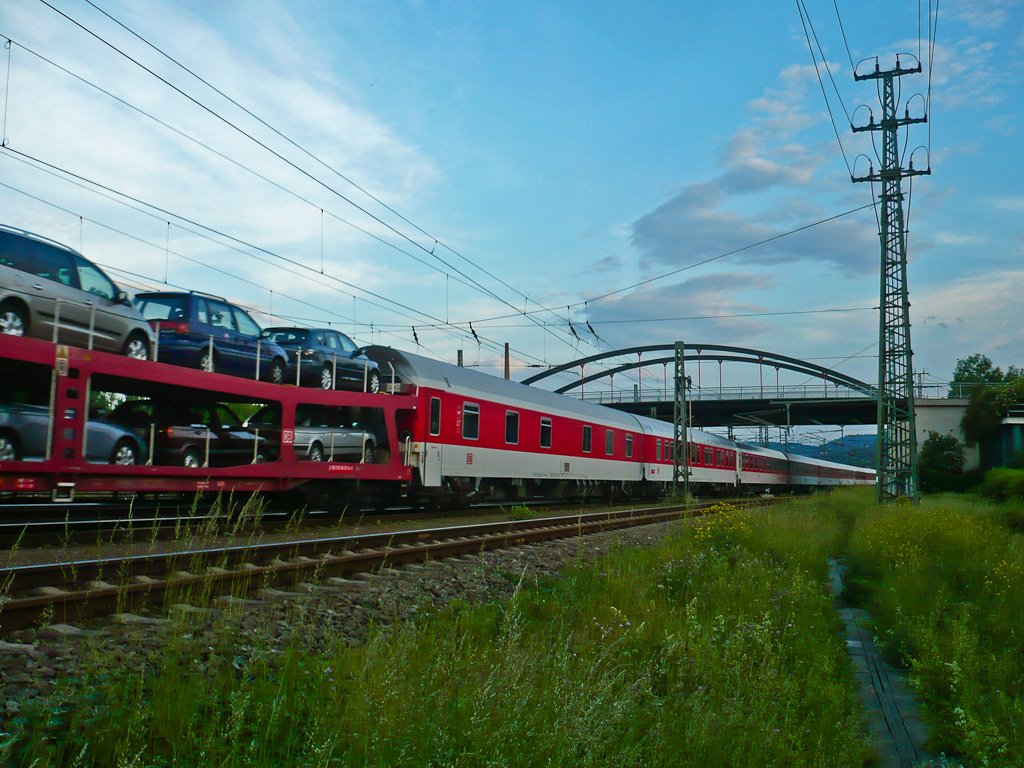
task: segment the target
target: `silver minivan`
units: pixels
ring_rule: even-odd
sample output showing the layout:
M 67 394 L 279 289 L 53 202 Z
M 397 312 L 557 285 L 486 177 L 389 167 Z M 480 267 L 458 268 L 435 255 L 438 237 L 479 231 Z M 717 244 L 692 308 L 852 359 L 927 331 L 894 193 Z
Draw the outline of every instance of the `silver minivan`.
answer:
M 122 354 L 138 359 L 149 359 L 152 347 L 152 330 L 125 293 L 98 267 L 75 251 L 56 242 L 19 229 L 0 225 L 0 334 L 35 337 L 75 346 Z

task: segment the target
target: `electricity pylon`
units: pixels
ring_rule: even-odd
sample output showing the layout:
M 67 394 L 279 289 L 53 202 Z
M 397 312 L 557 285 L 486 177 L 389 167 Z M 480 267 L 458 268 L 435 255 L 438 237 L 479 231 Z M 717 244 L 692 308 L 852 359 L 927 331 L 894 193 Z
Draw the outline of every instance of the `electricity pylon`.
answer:
M 918 469 L 913 392 L 913 376 L 907 279 L 906 233 L 901 180 L 905 177 L 930 174 L 930 169 L 915 171 L 911 157 L 908 169 L 901 167 L 898 139 L 898 128 L 927 121 L 927 115 L 912 118 L 907 107 L 902 118 L 896 115 L 894 81 L 901 76 L 922 71 L 920 63 L 914 68 L 903 68 L 897 56 L 895 69 L 880 71 L 876 58 L 874 71 L 866 75 L 853 74 L 856 81 L 881 80 L 882 120 L 876 124 L 872 116 L 867 126 L 850 126 L 854 132 L 881 131 L 883 148 L 881 169 L 876 173 L 871 166 L 866 176 L 850 176 L 853 182 L 880 182 L 882 189 L 879 199 L 881 204 L 880 221 L 881 263 L 878 357 L 877 456 L 877 499 L 880 504 L 902 498 L 918 499 Z

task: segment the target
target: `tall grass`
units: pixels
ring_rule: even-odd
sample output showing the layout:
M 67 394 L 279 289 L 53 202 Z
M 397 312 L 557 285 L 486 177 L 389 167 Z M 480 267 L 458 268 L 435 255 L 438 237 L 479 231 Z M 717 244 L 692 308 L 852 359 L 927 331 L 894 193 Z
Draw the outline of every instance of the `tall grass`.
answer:
M 888 649 L 911 670 L 911 680 L 924 700 L 933 735 L 933 747 L 964 756 L 970 765 L 1017 766 L 1024 764 L 1024 634 L 1021 623 L 1024 612 L 1024 545 L 1016 527 L 1024 512 L 1020 504 L 996 506 L 967 498 L 948 496 L 927 499 L 918 506 L 865 507 L 850 541 L 851 572 L 857 592 L 876 616 L 877 628 Z
M 662 545 L 646 550 L 620 550 L 589 567 L 575 567 L 558 580 L 521 580 L 512 599 L 481 606 L 457 604 L 425 620 L 371 633 L 368 642 L 354 648 L 338 641 L 319 648 L 303 641 L 317 615 L 309 605 L 295 603 L 291 636 L 282 640 L 240 613 L 180 614 L 166 644 L 156 654 L 141 647 L 130 662 L 97 652 L 78 680 L 70 680 L 7 724 L 0 754 L 12 764 L 50 765 L 269 766 L 855 766 L 867 753 L 839 629 L 825 586 L 825 555 L 842 541 L 843 516 L 807 505 L 755 514 L 722 506 L 719 516 L 683 526 Z

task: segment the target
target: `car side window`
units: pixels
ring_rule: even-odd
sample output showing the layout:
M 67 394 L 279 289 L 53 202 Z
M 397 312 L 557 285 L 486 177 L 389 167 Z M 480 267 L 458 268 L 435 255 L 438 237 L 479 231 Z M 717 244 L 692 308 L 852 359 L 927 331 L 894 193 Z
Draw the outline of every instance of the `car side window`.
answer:
M 213 326 L 230 330 L 235 330 L 234 322 L 232 318 L 232 308 L 225 303 L 211 300 L 207 300 L 207 304 L 209 315 L 209 323 Z
M 342 350 L 346 352 L 354 352 L 357 348 L 354 342 L 344 334 L 338 332 L 337 336 Z
M 223 405 L 217 404 L 214 409 L 217 423 L 221 426 L 226 427 L 237 427 L 240 423 L 239 418 L 229 409 Z
M 332 333 L 324 333 L 324 345 L 332 351 L 340 350 L 340 344 L 336 334 Z
M 29 250 L 31 242 L 20 236 L 10 233 L 0 232 L 0 266 L 5 266 L 28 272 L 33 272 Z
M 79 285 L 82 290 L 97 295 L 110 301 L 114 300 L 117 294 L 117 290 L 112 281 L 95 266 L 79 257 L 75 257 Z
M 193 301 L 195 302 L 195 309 L 197 322 L 204 324 L 210 324 L 208 305 L 204 299 L 197 297 L 193 297 Z
M 74 287 L 76 283 L 70 254 L 44 244 L 29 241 L 26 250 L 28 271 L 36 276 Z
M 254 336 L 259 336 L 261 331 L 256 322 L 243 310 L 237 307 L 232 307 L 238 330 L 245 335 Z

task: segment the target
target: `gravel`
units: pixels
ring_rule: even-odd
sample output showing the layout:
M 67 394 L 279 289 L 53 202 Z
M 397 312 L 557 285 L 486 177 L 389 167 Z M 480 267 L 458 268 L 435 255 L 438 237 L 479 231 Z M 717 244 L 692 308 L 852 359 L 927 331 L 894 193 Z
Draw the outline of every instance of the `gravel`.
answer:
M 170 616 L 124 614 L 78 626 L 56 624 L 9 634 L 0 644 L 0 711 L 15 717 L 27 700 L 47 694 L 58 679 L 80 676 L 87 662 L 96 658 L 117 658 L 122 665 L 144 665 L 159 657 L 162 645 L 185 629 L 198 646 L 210 651 L 199 663 L 210 667 L 228 663 L 255 647 L 278 648 L 295 640 L 295 627 L 301 627 L 301 641 L 312 650 L 324 649 L 341 638 L 354 645 L 366 639 L 370 627 L 386 627 L 437 611 L 453 601 L 480 604 L 510 597 L 520 583 L 528 584 L 545 577 L 555 576 L 569 565 L 586 564 L 620 547 L 645 547 L 659 542 L 680 523 L 661 523 L 568 539 L 551 541 L 387 570 L 350 579 L 330 578 L 315 584 L 306 583 L 263 590 L 244 598 L 217 597 L 211 607 L 171 606 Z M 232 622 L 233 632 L 223 631 L 225 618 Z

